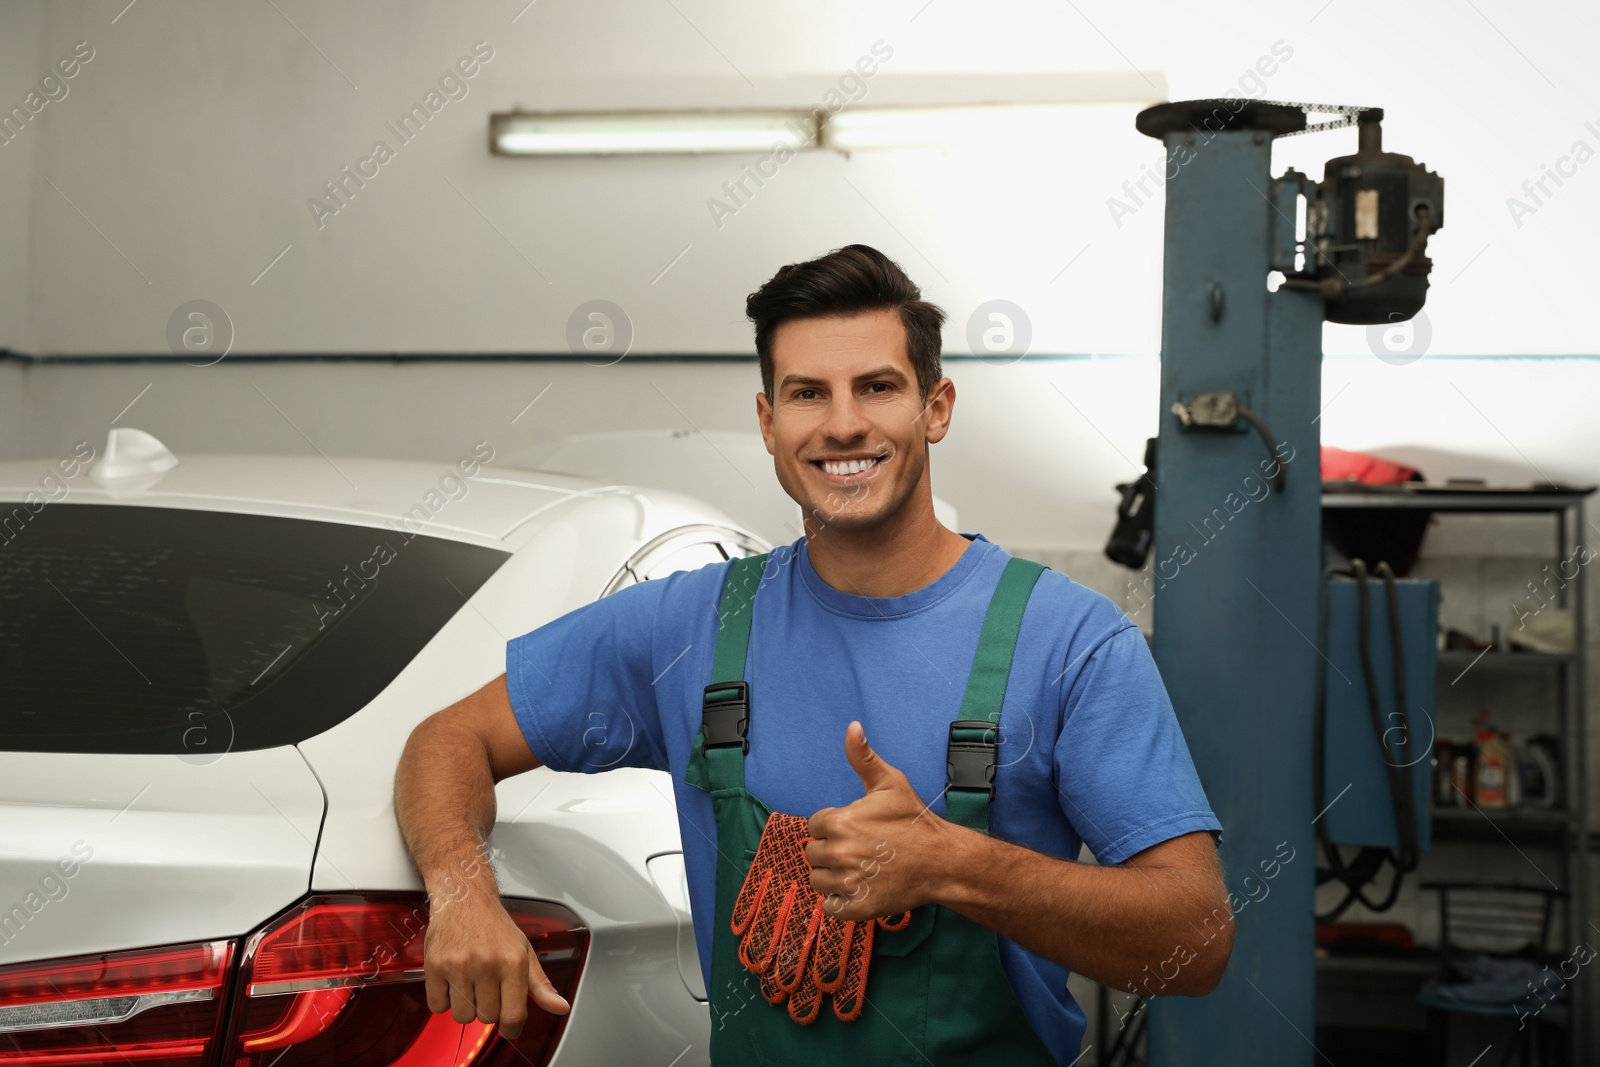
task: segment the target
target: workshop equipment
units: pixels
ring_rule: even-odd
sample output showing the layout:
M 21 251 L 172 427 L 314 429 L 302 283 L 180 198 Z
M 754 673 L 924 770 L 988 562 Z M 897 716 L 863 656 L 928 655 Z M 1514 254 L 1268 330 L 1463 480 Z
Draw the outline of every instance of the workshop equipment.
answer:
M 1436 581 L 1397 580 L 1386 562 L 1376 565 L 1377 578 L 1369 577 L 1364 560 L 1354 559 L 1349 568 L 1328 568 L 1317 644 L 1321 651 L 1317 707 L 1313 726 L 1315 794 L 1321 815 L 1315 825 L 1325 867 L 1317 869 L 1317 885 L 1336 879 L 1346 887 L 1342 899 L 1316 920 L 1331 923 L 1356 901 L 1377 912 L 1393 906 L 1404 879 L 1430 844 L 1431 758 L 1434 736 L 1439 590 Z M 1386 864 L 1394 869 L 1387 888 L 1377 897 L 1365 891 Z M 1361 852 L 1347 862 L 1338 846 L 1360 846 Z
M 1160 104 L 1138 114 L 1137 129 L 1164 142 L 1168 156 L 1159 435 L 1151 481 L 1160 487 L 1152 548 L 1165 582 L 1154 602 L 1153 650 L 1213 810 L 1224 825 L 1221 854 L 1232 900 L 1243 900 L 1272 863 L 1272 894 L 1236 912 L 1233 958 L 1220 986 L 1206 998 L 1155 998 L 1149 1021 L 1149 1061 L 1153 1066 L 1265 1064 L 1308 1067 L 1314 1060 L 1314 820 L 1322 807 L 1311 780 L 1318 652 L 1314 644 L 1323 581 L 1319 426 L 1322 322 L 1393 323 L 1411 317 L 1423 305 L 1431 263 L 1424 254 L 1428 238 L 1443 225 L 1442 181 L 1407 158 L 1382 151 L 1379 110 L 1233 99 Z M 1359 125 L 1358 152 L 1331 160 L 1320 183 L 1292 170 L 1275 179 L 1270 174 L 1272 140 L 1308 131 L 1307 111 L 1338 114 L 1313 130 Z M 1271 271 L 1284 276 L 1274 292 L 1268 289 Z
M 1408 321 L 1423 307 L 1431 261 L 1423 254 L 1428 236 L 1443 226 L 1443 180 L 1407 156 L 1382 151 L 1381 108 L 1357 111 L 1358 152 L 1326 162 L 1323 182 L 1316 184 L 1292 169 L 1278 183 L 1279 193 L 1307 197 L 1306 230 L 1316 252 L 1308 256 L 1297 240 L 1292 251 L 1286 228 L 1277 235 L 1275 268 L 1284 272 L 1290 287 L 1312 284 L 1324 297 L 1326 320 L 1354 325 Z M 1315 284 L 1303 279 L 1314 274 Z

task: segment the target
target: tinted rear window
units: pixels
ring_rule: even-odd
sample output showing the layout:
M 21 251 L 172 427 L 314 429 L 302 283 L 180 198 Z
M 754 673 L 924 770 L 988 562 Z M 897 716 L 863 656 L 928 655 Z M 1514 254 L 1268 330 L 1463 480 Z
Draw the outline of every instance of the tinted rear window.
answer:
M 231 750 L 250 750 L 295 743 L 340 723 L 377 695 L 508 556 L 507 552 L 392 530 L 295 519 L 173 509 L 61 503 L 45 506 L 25 523 L 7 525 L 0 537 L 0 749 L 16 751 L 164 753 L 203 763 Z

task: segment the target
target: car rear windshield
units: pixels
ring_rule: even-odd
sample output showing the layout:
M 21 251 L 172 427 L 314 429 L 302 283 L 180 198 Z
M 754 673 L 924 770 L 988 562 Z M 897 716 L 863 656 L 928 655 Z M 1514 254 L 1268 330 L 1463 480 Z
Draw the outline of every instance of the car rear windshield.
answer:
M 171 754 L 199 763 L 226 753 L 296 743 L 344 720 L 374 698 L 506 559 L 508 552 L 389 529 L 297 519 L 180 509 L 53 503 L 0 528 L 0 750 Z

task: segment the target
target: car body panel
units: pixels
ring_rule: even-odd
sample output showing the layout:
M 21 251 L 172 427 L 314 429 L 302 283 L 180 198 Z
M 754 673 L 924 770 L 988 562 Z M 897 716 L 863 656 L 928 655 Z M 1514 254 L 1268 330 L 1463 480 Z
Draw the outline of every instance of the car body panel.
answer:
M 265 456 L 216 454 L 184 457 L 175 468 L 137 483 L 102 485 L 83 472 L 68 480 L 55 473 L 55 493 L 42 490 L 40 481 L 54 469 L 47 460 L 0 462 L 0 501 L 23 504 L 30 495 L 39 503 L 53 500 L 228 511 L 387 527 L 479 543 L 500 542 L 544 509 L 580 495 L 627 494 L 633 490 L 560 474 L 509 470 L 483 464 L 472 478 L 463 478 L 451 463 L 350 457 Z M 441 486 L 441 480 L 453 473 L 467 488 L 453 500 Z
M 573 1048 L 596 1063 L 628 1057 L 668 1035 L 682 1035 L 680 1067 L 705 1062 L 708 1007 L 690 991 L 702 987 L 689 913 L 675 908 L 650 874 L 650 859 L 682 849 L 670 778 L 662 771 L 620 767 L 595 773 L 564 773 L 541 767 L 496 784 L 497 818 L 488 842 L 502 895 L 557 901 L 575 910 L 591 929 L 592 947 L 556 1064 Z M 516 532 L 523 543 L 379 697 L 356 715 L 299 746 L 329 789 L 329 813 L 312 877 L 313 889 L 422 888 L 397 829 L 392 803 L 393 776 L 405 741 L 416 724 L 505 671 L 505 642 L 598 598 L 633 553 L 665 532 L 688 525 L 733 524 L 703 505 L 669 492 L 578 496 L 544 513 Z M 695 973 L 684 974 L 685 943 Z
M 0 917 L 0 925 L 20 907 L 29 917 L 0 926 L 0 965 L 86 953 L 229 937 L 251 929 L 305 894 L 324 807 L 323 791 L 299 752 L 287 746 L 225 755 L 223 759 L 155 755 L 0 752 Z M 57 868 L 62 857 L 82 861 Z
M 315 890 L 421 888 L 400 836 L 393 811 L 393 779 L 401 751 L 412 730 L 425 718 L 477 689 L 505 671 L 505 642 L 596 599 L 639 545 L 676 526 L 722 519 L 709 509 L 671 493 L 654 493 L 650 497 L 611 495 L 575 499 L 541 517 L 536 528 L 522 529 L 523 544 L 374 700 L 358 713 L 298 746 L 328 791 L 329 811 L 311 884 Z M 662 772 L 638 772 L 658 776 L 663 793 L 656 816 L 620 820 L 607 833 L 605 846 L 626 856 L 641 885 L 650 885 L 645 863 L 650 855 L 680 848 L 670 783 Z M 540 769 L 499 782 L 496 834 L 509 817 L 527 825 L 551 815 L 551 798 L 532 799 L 552 777 L 565 777 L 592 791 L 641 796 L 616 775 L 565 774 Z M 510 896 L 560 894 L 558 873 L 524 885 Z

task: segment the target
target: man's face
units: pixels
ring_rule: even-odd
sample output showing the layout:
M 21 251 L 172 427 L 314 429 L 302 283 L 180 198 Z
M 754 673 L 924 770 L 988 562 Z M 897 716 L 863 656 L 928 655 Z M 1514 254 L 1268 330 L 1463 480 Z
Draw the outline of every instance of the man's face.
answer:
M 856 530 L 874 527 L 898 512 L 918 491 L 931 495 L 927 480 L 928 445 L 941 440 L 947 430 L 954 399 L 953 383 L 942 378 L 925 401 L 920 398 L 898 311 L 884 310 L 839 317 L 798 319 L 780 325 L 773 339 L 773 401 L 758 393 L 757 408 L 762 433 L 782 487 L 802 508 L 809 534 L 821 529 Z

